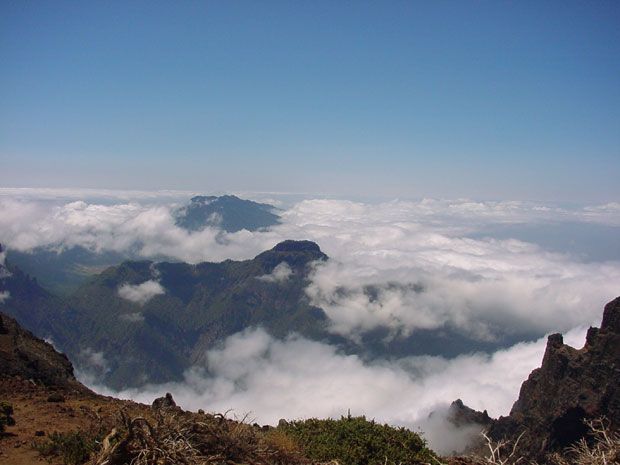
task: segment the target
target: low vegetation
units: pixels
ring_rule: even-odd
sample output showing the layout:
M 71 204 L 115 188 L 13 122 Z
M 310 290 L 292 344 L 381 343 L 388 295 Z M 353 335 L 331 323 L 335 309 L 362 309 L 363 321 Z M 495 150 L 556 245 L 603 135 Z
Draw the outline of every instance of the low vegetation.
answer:
M 342 465 L 363 465 L 410 464 L 429 463 L 434 461 L 435 455 L 426 445 L 425 441 L 417 434 L 404 428 L 398 428 L 368 420 L 364 417 L 353 417 L 349 415 L 338 420 L 328 419 L 323 420 L 312 419 L 287 423 L 283 422 L 278 426 L 277 430 L 291 437 L 299 446 L 307 457 L 316 462 L 336 461 Z
M 13 409 L 12 405 L 6 402 L 2 401 L 0 403 L 0 433 L 4 432 L 6 426 L 12 426 L 16 423 L 12 416 L 13 414 Z
M 76 431 L 65 433 L 52 433 L 48 437 L 32 444 L 42 456 L 55 463 L 60 459 L 64 465 L 151 465 L 236 465 L 399 465 L 430 464 L 509 465 L 522 464 L 537 465 L 519 454 L 519 441 L 492 442 L 487 436 L 487 452 L 485 456 L 442 459 L 430 450 L 423 438 L 410 430 L 378 423 L 363 417 L 344 416 L 339 419 L 311 419 L 291 422 L 281 421 L 277 428 L 253 426 L 243 421 L 231 420 L 222 415 L 184 412 L 176 406 L 153 409 L 146 417 L 131 417 L 123 410 L 111 430 L 95 432 Z M 542 463 L 549 465 L 603 465 L 620 464 L 620 434 L 611 432 L 608 423 L 602 419 L 587 422 L 591 434 L 562 452 L 550 455 Z M 2 412 L 8 419 L 13 411 L 8 404 L 1 403 Z
M 96 437 L 80 431 L 71 431 L 73 432 L 61 433 L 55 432 L 50 434 L 48 438 L 33 443 L 33 447 L 39 452 L 41 456 L 49 460 L 58 457 L 62 460 L 64 465 L 77 465 L 85 463 L 90 457 L 93 452 L 99 448 L 99 442 Z
M 608 423 L 605 419 L 598 419 L 586 422 L 590 432 L 589 436 L 580 440 L 580 441 L 566 450 L 564 454 L 554 454 L 549 457 L 549 461 L 550 465 L 603 465 L 620 464 L 620 434 L 610 431 Z
M 130 418 L 123 414 L 120 429 L 111 431 L 104 440 L 100 451 L 91 458 L 90 465 L 119 465 L 123 464 L 142 465 L 156 464 L 161 465 L 205 465 L 209 464 L 218 465 L 243 464 L 252 465 L 272 464 L 279 465 L 305 464 L 309 462 L 298 451 L 296 447 L 290 443 L 264 433 L 260 429 L 243 422 L 230 420 L 221 415 L 187 414 L 175 409 L 162 409 L 154 413 L 154 420 L 141 417 Z
M 488 436 L 484 435 L 487 448 L 486 457 L 469 457 L 466 463 L 473 465 L 514 465 L 518 464 L 529 465 L 615 465 L 620 464 L 620 434 L 609 429 L 609 422 L 602 418 L 585 421 L 590 433 L 576 443 L 560 452 L 550 454 L 541 462 L 531 461 L 519 454 L 519 437 L 514 441 L 505 441 L 493 442 Z
M 429 464 L 434 456 L 420 436 L 403 428 L 396 428 L 370 421 L 362 417 L 344 417 L 339 420 L 309 420 L 282 424 L 277 428 L 261 428 L 242 422 L 230 420 L 221 415 L 187 414 L 175 408 L 165 408 L 154 412 L 154 418 L 135 417 L 131 419 L 123 413 L 120 427 L 111 431 L 103 441 L 100 450 L 90 458 L 89 465 L 119 465 L 123 464 L 142 465 L 152 464 L 165 465 L 179 464 L 192 465 L 227 465 L 236 464 L 259 465 L 267 464 L 282 465 L 307 465 L 330 462 L 345 465 Z

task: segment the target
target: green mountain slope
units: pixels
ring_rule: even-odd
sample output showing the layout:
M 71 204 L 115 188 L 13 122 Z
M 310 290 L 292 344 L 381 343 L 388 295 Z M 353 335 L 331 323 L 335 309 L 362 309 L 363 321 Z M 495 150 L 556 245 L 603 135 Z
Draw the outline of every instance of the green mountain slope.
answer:
M 72 346 L 105 354 L 107 365 L 101 379 L 112 386 L 141 385 L 144 381 L 161 382 L 179 378 L 184 370 L 195 363 L 201 362 L 205 352 L 227 336 L 253 326 L 262 326 L 275 336 L 284 337 L 293 330 L 311 338 L 324 337 L 326 323 L 323 311 L 310 305 L 304 291 L 312 262 L 328 259 L 313 242 L 284 242 L 251 260 L 192 265 L 181 263 L 126 262 L 119 266 L 110 268 L 85 284 L 69 299 L 70 307 L 77 309 L 77 325 L 80 329 Z M 162 289 L 162 293 L 154 295 L 145 303 L 128 300 L 118 291 L 124 286 L 138 286 L 146 282 L 158 282 Z M 285 278 L 275 282 L 270 274 L 276 268 L 285 266 L 290 270 Z
M 68 346 L 73 338 L 72 332 L 74 313 L 64 301 L 40 286 L 37 279 L 24 272 L 19 268 L 4 258 L 6 253 L 0 244 L 0 310 L 15 318 L 27 329 L 44 338 L 51 338 L 55 344 L 63 347 Z
M 15 250 L 7 250 L 7 261 L 20 268 L 24 272 L 36 277 L 40 285 L 57 295 L 68 295 L 76 290 L 92 276 L 101 272 L 110 266 L 118 264 L 129 258 L 129 254 L 123 254 L 115 252 L 103 252 L 97 253 L 80 246 L 75 246 L 67 249 L 57 250 L 52 248 L 38 247 L 26 252 Z
M 0 304 L 0 310 L 14 317 L 28 329 L 43 337 L 51 337 L 59 349 L 67 353 L 78 368 L 88 372 L 97 381 L 115 388 L 138 387 L 147 382 L 158 383 L 182 379 L 184 371 L 194 365 L 204 366 L 206 353 L 232 335 L 251 327 L 261 327 L 274 337 L 283 338 L 293 332 L 308 338 L 336 345 L 345 353 L 361 355 L 364 359 L 399 357 L 411 355 L 441 355 L 450 357 L 474 351 L 491 351 L 515 341 L 505 339 L 491 342 L 477 341 L 452 328 L 417 331 L 405 338 L 390 338 L 387 328 L 379 328 L 364 334 L 356 343 L 329 332 L 329 321 L 323 310 L 312 305 L 305 291 L 315 262 L 329 260 L 316 243 L 305 241 L 285 241 L 249 260 L 195 264 L 143 261 L 128 261 L 93 276 L 69 297 L 58 298 L 39 286 L 37 282 L 7 260 L 10 277 L 0 279 L 0 293 L 5 289 L 11 295 Z

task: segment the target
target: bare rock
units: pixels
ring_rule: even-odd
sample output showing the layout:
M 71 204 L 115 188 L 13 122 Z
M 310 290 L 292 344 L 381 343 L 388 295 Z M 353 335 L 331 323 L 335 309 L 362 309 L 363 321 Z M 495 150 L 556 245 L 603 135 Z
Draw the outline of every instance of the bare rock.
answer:
M 612 431 L 620 429 L 620 296 L 605 306 L 601 328 L 589 328 L 584 348 L 578 349 L 565 345 L 560 334 L 550 334 L 541 367 L 534 370 L 523 384 L 518 399 L 513 406 L 509 416 L 501 418 L 494 422 L 489 432 L 491 439 L 516 438 L 523 432 L 519 447 L 524 455 L 534 458 L 541 458 L 548 453 L 561 450 L 573 444 L 589 432 L 583 421 L 603 416 L 609 420 Z
M 172 397 L 171 393 L 166 393 L 165 396 L 161 397 L 155 399 L 152 404 L 152 408 L 157 410 L 162 409 L 169 408 L 173 408 L 177 407 L 176 403 Z

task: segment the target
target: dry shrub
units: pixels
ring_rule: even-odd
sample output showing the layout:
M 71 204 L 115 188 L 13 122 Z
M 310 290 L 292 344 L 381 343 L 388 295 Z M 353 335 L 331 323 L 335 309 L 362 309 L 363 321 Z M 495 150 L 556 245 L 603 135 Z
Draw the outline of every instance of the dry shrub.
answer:
M 280 451 L 283 455 L 293 457 L 298 457 L 302 454 L 300 448 L 297 442 L 289 435 L 278 429 L 272 428 L 263 433 L 264 441 L 275 449 Z
M 93 465 L 119 465 L 123 464 L 140 465 L 177 465 L 225 465 L 238 464 L 259 465 L 268 464 L 281 465 L 306 464 L 307 462 L 298 454 L 280 437 L 279 442 L 267 437 L 249 424 L 230 420 L 221 415 L 211 416 L 204 415 L 200 417 L 185 414 L 176 409 L 163 409 L 156 412 L 154 422 L 141 417 L 130 419 L 123 413 L 123 433 L 112 432 L 104 441 L 101 452 L 89 462 Z
M 602 418 L 585 422 L 589 430 L 589 434 L 573 445 L 558 453 L 549 454 L 541 464 L 552 465 L 620 465 L 620 434 L 610 431 L 609 422 Z M 511 465 L 519 463 L 529 463 L 533 465 L 538 465 L 538 462 L 527 462 L 524 457 L 520 456 L 518 447 L 520 436 L 515 442 L 505 441 L 493 442 L 485 435 L 489 455 L 483 458 L 477 457 L 470 457 L 471 463 L 477 465 L 487 464 L 494 465 Z
M 524 432 L 519 435 L 515 441 L 502 440 L 494 442 L 489 438 L 484 431 L 482 435 L 486 441 L 489 455 L 485 457 L 485 463 L 493 465 L 511 465 L 519 463 L 524 459 L 517 454 L 518 450 L 519 442 L 523 436 Z
M 605 465 L 620 464 L 620 434 L 610 431 L 609 423 L 604 417 L 586 422 L 590 432 L 587 438 L 583 438 L 574 445 L 570 447 L 562 454 L 551 454 L 548 459 L 548 463 L 552 465 Z

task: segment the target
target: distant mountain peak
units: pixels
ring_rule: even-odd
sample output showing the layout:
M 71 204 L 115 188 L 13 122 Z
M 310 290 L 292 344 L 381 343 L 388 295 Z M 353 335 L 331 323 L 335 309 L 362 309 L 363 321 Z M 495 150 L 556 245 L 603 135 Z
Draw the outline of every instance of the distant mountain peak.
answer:
M 274 206 L 240 198 L 233 195 L 225 195 L 221 196 L 193 196 L 187 205 L 176 212 L 176 225 L 190 231 L 198 231 L 208 227 L 217 227 L 229 232 L 236 232 L 244 229 L 252 231 L 280 224 L 280 217 L 273 211 L 277 210 Z
M 313 252 L 322 253 L 319 245 L 312 241 L 306 240 L 285 240 L 275 245 L 271 250 L 278 252 Z
M 286 240 L 279 243 L 271 249 L 260 254 L 255 258 L 263 264 L 266 269 L 270 270 L 282 262 L 285 262 L 293 268 L 304 268 L 310 263 L 316 261 L 326 261 L 329 257 L 321 251 L 320 247 L 316 243 L 306 240 Z
M 215 196 L 195 196 L 190 199 L 190 205 L 192 205 L 201 204 L 206 205 L 212 202 L 218 198 Z

